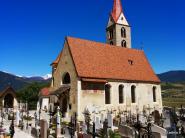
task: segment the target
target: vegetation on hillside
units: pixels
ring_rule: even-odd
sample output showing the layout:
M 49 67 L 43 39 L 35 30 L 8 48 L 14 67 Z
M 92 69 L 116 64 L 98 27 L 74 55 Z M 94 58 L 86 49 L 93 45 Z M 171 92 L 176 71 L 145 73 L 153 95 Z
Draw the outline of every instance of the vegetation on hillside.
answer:
M 162 88 L 162 92 L 163 104 L 165 106 L 176 107 L 180 107 L 182 104 L 185 108 L 185 83 L 181 82 L 183 83 L 162 83 L 161 88 Z
M 38 100 L 39 96 L 38 98 L 39 93 L 42 88 L 50 86 L 49 85 L 49 83 L 42 83 L 34 82 L 27 86 L 17 92 L 17 96 L 18 100 L 24 103 L 28 102 L 28 106 L 29 110 L 36 109 L 37 104 Z

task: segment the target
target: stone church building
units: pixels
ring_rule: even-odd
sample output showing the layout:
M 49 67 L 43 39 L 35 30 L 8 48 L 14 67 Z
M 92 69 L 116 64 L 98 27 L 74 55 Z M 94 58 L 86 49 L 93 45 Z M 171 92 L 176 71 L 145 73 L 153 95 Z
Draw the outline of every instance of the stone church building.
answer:
M 107 111 L 124 111 L 126 110 L 132 113 L 141 112 L 147 108 L 151 108 L 151 110 L 158 110 L 161 114 L 162 110 L 162 103 L 160 81 L 153 70 L 143 50 L 133 49 L 131 43 L 131 28 L 123 12 L 122 5 L 120 0 L 114 0 L 113 8 L 111 12 L 106 30 L 106 43 L 101 43 L 77 38 L 69 37 L 65 38 L 64 46 L 62 50 L 55 61 L 51 64 L 52 68 L 52 82 L 50 90 L 50 105 L 53 106 L 58 104 L 61 108 L 62 112 L 70 115 L 77 113 L 79 119 L 82 119 L 84 110 L 96 111 L 100 112 Z

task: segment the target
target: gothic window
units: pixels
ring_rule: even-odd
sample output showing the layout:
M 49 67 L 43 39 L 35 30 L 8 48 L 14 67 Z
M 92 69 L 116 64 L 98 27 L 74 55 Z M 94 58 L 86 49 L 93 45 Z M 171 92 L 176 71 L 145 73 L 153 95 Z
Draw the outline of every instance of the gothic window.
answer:
M 123 85 L 119 85 L 119 102 L 120 104 L 124 103 L 124 86 Z
M 136 87 L 134 86 L 135 85 L 131 86 L 131 99 L 132 103 L 136 103 L 136 98 L 135 91 Z
M 68 72 L 64 74 L 62 81 L 63 84 L 70 84 L 71 82 L 70 76 Z
M 153 102 L 156 102 L 156 87 L 153 87 Z
M 121 37 L 125 38 L 126 36 L 126 30 L 123 26 L 121 29 Z
M 111 99 L 109 98 L 111 98 L 110 94 L 110 90 L 111 86 L 107 84 L 106 86 L 105 84 L 105 104 L 111 104 Z
M 113 41 L 110 41 L 110 45 L 113 45 Z
M 121 43 L 121 46 L 126 48 L 127 46 L 125 45 L 127 45 L 125 40 L 124 39 Z

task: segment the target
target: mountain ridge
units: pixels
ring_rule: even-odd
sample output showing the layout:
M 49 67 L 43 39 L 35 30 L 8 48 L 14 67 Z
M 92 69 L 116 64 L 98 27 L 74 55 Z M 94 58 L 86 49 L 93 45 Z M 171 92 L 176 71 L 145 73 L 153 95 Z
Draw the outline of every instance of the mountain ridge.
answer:
M 172 71 L 168 71 L 163 73 L 157 74 L 161 81 L 164 82 L 170 82 L 174 83 L 181 82 L 185 82 L 185 70 L 170 70 Z
M 6 72 L 2 71 L 0 71 L 0 91 L 1 91 L 6 88 L 6 87 L 11 86 L 16 90 L 19 90 L 24 87 L 34 82 L 42 83 L 46 83 L 50 82 L 51 78 L 50 75 L 46 74 L 49 75 L 45 77 L 45 76 L 43 77 L 39 76 L 35 76 L 29 77 L 21 76 Z
M 12 86 L 15 90 L 19 90 L 24 87 L 34 82 L 43 83 L 49 83 L 51 80 L 51 74 L 47 74 L 44 76 L 35 76 L 27 77 L 18 75 L 14 75 L 14 74 L 2 71 L 0 71 L 0 92 L 8 86 Z M 185 82 L 185 70 L 173 70 L 158 74 L 157 74 L 159 78 L 162 82 L 173 82 L 171 83 Z

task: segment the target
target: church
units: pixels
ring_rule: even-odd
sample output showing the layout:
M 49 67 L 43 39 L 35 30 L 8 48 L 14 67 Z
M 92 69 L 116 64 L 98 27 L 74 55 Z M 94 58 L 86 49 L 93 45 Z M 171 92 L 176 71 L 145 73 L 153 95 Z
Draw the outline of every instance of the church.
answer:
M 49 89 L 50 93 L 50 106 L 60 106 L 61 111 L 67 116 L 77 113 L 79 119 L 83 119 L 83 114 L 84 110 L 88 110 L 92 112 L 124 111 L 128 111 L 134 114 L 137 112 L 141 112 L 146 109 L 151 109 L 151 112 L 155 110 L 162 112 L 162 104 L 160 80 L 159 79 L 152 68 L 143 50 L 132 49 L 131 40 L 131 28 L 124 14 L 122 7 L 121 0 L 114 0 L 112 12 L 111 11 L 106 29 L 106 43 L 103 43 L 71 37 L 66 37 L 64 41 L 64 46 L 57 58 L 51 65 L 52 67 L 52 83 Z

